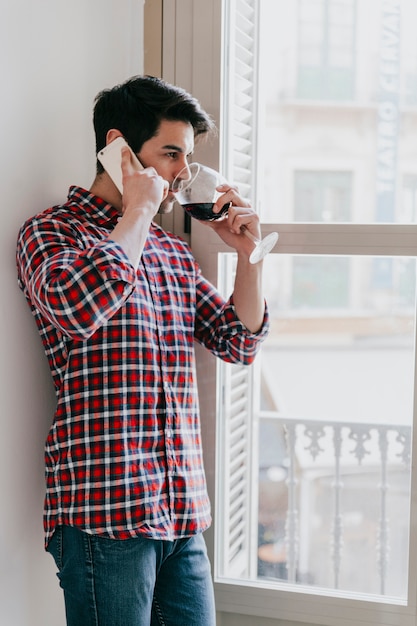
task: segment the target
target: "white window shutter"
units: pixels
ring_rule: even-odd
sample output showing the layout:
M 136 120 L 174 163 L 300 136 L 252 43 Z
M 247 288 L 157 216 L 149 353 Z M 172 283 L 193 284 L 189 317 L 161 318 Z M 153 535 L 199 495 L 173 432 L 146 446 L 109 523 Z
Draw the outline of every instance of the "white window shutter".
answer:
M 257 506 L 253 504 L 258 495 L 254 487 L 254 458 L 255 454 L 252 401 L 253 366 L 230 364 L 218 361 L 218 395 L 219 401 L 217 435 L 218 464 L 217 471 L 217 508 L 218 513 L 216 526 L 217 538 L 217 573 L 221 576 L 245 578 L 252 574 L 251 559 L 253 548 L 251 541 L 251 528 L 256 528 L 258 524 L 253 525 L 253 516 L 257 510 Z M 236 255 L 227 253 L 222 260 L 223 287 L 230 292 L 236 268 Z
M 253 477 L 257 475 L 253 470 L 255 458 L 252 397 L 253 371 L 252 367 L 219 363 L 219 379 L 221 385 L 219 413 L 219 474 L 217 534 L 218 574 L 234 577 L 246 577 L 254 573 L 251 558 L 253 550 L 251 528 L 256 528 L 258 523 L 253 524 L 252 517 L 257 510 L 256 502 L 257 494 Z M 240 193 L 255 206 L 254 183 L 256 173 L 254 169 L 256 143 L 257 87 L 255 83 L 257 72 L 257 0 L 233 0 L 225 4 L 225 21 L 228 37 L 224 44 L 227 57 L 226 70 L 224 77 L 222 131 L 224 135 L 223 146 L 223 169 L 228 179 L 238 186 Z M 234 255 L 225 255 L 222 267 L 222 285 L 228 293 L 232 287 L 236 260 Z
M 221 499 L 221 519 L 217 520 L 219 567 L 221 575 L 236 576 L 248 576 L 251 571 L 251 526 L 251 518 L 257 507 L 252 468 L 254 459 L 252 405 L 253 367 L 219 364 L 219 380 L 222 386 L 219 430 L 222 452 L 220 458 L 218 494 Z M 257 48 L 256 44 L 257 24 L 257 0 L 233 0 L 225 4 L 225 21 L 228 37 L 224 44 L 228 61 L 225 65 L 222 129 L 225 134 L 223 145 L 224 170 L 227 178 L 237 185 L 241 194 L 255 206 L 254 183 L 256 173 L 254 168 L 256 145 L 256 102 Z M 234 275 L 235 255 L 226 255 L 222 275 L 230 281 Z M 229 285 L 223 285 L 226 291 L 230 291 L 231 281 Z
M 257 95 L 258 91 L 256 82 L 258 57 L 257 37 L 258 27 L 258 2 L 254 0 L 232 0 L 225 4 L 225 30 L 228 34 L 224 45 L 226 58 L 223 86 L 223 104 L 222 131 L 224 135 L 223 146 L 223 156 L 225 175 L 238 186 L 242 195 L 250 200 L 253 206 L 257 206 L 254 195 L 256 171 L 255 166 L 257 117 Z

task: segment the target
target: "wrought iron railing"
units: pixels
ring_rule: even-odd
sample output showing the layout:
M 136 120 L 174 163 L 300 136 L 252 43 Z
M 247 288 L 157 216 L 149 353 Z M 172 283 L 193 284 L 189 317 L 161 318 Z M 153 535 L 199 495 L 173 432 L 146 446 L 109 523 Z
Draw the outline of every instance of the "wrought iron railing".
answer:
M 300 553 L 309 548 L 300 542 L 300 519 L 304 514 L 300 485 L 310 472 L 319 470 L 326 475 L 332 494 L 332 517 L 328 542 L 331 567 L 331 587 L 339 590 L 344 551 L 350 547 L 345 545 L 343 500 L 346 476 L 352 473 L 377 476 L 376 488 L 372 495 L 379 512 L 375 536 L 373 541 L 378 578 L 378 593 L 382 595 L 392 595 L 387 586 L 390 546 L 390 515 L 397 512 L 389 509 L 388 497 L 390 493 L 389 477 L 394 472 L 401 475 L 400 484 L 405 486 L 402 496 L 406 511 L 409 505 L 410 493 L 409 489 L 411 438 L 411 427 L 402 425 L 348 422 L 334 422 L 285 417 L 276 412 L 263 411 L 259 420 L 273 420 L 285 443 L 285 458 L 277 459 L 277 465 L 281 464 L 285 469 L 286 476 L 285 549 L 285 563 L 288 582 L 299 583 Z M 407 567 L 407 555 L 404 555 L 404 567 Z

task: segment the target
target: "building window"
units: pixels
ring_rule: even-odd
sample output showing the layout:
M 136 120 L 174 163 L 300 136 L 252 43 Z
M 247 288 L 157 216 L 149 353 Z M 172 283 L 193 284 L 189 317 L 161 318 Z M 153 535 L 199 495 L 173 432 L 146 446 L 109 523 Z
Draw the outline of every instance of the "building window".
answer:
M 351 172 L 305 171 L 295 171 L 294 221 L 307 222 L 351 222 L 351 208 L 352 176 Z
M 345 308 L 348 304 L 349 292 L 349 259 L 345 258 L 322 256 L 315 257 L 293 256 L 292 261 L 292 305 L 294 309 L 300 310 Z
M 297 97 L 302 98 L 325 100 L 350 100 L 354 98 L 355 58 L 355 14 L 356 4 L 355 0 L 299 0 L 298 33 L 298 54 Z

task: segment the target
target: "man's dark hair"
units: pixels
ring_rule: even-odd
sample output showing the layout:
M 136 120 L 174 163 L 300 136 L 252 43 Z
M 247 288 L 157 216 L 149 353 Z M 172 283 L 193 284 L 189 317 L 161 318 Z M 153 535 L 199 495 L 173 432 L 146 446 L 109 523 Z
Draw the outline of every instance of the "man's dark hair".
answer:
M 157 134 L 158 129 L 162 120 L 181 121 L 191 124 L 194 130 L 194 136 L 205 134 L 214 129 L 214 124 L 211 118 L 201 107 L 197 99 L 181 88 L 172 85 L 158 78 L 150 76 L 134 76 L 123 83 L 102 91 L 97 95 L 95 100 L 93 120 L 96 139 L 96 153 L 106 145 L 106 137 L 108 130 L 113 128 L 119 130 L 135 153 L 140 152 L 142 145 Z M 104 170 L 98 161 L 96 172 L 100 173 Z

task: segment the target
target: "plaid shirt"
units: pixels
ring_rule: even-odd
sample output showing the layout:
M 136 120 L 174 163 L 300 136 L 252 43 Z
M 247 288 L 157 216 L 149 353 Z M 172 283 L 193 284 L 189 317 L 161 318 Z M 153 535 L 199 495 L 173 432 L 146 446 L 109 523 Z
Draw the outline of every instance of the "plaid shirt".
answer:
M 28 301 L 40 332 L 56 390 L 57 408 L 45 446 L 46 488 L 44 523 L 47 544 L 57 524 L 66 524 L 119 540 L 142 534 L 158 539 L 174 539 L 204 531 L 210 523 L 210 509 L 203 466 L 194 357 L 194 339 L 205 345 L 212 353 L 229 362 L 250 363 L 267 331 L 267 318 L 259 334 L 250 334 L 237 318 L 232 301 L 224 302 L 213 286 L 204 279 L 186 243 L 152 224 L 137 272 L 120 246 L 108 238 L 118 219 L 116 210 L 102 200 L 77 187 L 71 187 L 67 203 L 47 210 L 26 222 L 19 233 L 17 256 L 19 285 Z

